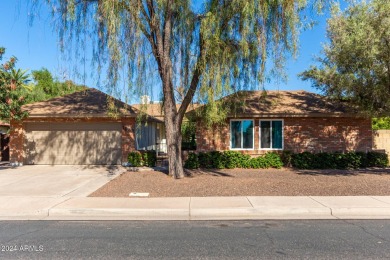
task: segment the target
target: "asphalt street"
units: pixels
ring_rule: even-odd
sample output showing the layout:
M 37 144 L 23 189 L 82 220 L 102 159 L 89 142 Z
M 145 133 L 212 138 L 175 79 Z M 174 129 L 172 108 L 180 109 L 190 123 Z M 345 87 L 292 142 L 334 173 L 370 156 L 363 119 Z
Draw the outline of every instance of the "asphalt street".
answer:
M 290 221 L 281 221 L 176 221 L 157 222 L 137 221 L 0 221 L 0 259 L 145 259 L 390 259 L 390 220 L 308 220 Z

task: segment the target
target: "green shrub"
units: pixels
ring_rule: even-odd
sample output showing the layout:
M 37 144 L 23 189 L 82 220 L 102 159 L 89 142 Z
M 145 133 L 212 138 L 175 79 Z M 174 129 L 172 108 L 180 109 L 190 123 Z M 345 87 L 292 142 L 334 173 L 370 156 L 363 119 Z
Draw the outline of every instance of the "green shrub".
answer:
M 317 154 L 306 152 L 299 153 L 291 155 L 291 165 L 296 168 L 303 169 L 353 169 L 369 167 L 384 167 L 388 166 L 388 158 L 386 154 L 375 152 L 370 152 L 366 153 L 362 152 L 332 153 L 317 153 Z
M 246 163 L 250 158 L 250 156 L 237 151 L 224 151 L 223 154 L 223 158 L 224 164 L 225 162 L 224 168 L 230 169 L 237 168 L 245 168 Z
M 136 151 L 134 152 L 130 152 L 128 155 L 128 162 L 134 167 L 138 167 L 142 166 L 142 156 L 140 152 Z
M 361 159 L 360 163 L 359 168 L 365 168 L 370 166 L 368 166 L 369 164 L 368 157 L 368 153 L 364 152 L 356 152 L 356 154 L 358 154 L 361 158 Z
M 264 156 L 259 156 L 257 157 L 251 158 L 249 161 L 249 168 L 258 169 L 260 169 L 269 168 L 270 166 L 269 162 L 266 160 Z
M 312 169 L 313 165 L 313 154 L 309 152 L 304 152 L 302 153 L 293 154 L 292 156 L 292 160 L 291 163 L 294 168 L 305 169 Z
M 283 167 L 283 163 L 281 157 L 278 153 L 273 152 L 269 152 L 264 155 L 265 160 L 268 162 L 269 166 L 270 167 L 279 169 Z
M 344 169 L 355 169 L 360 168 L 362 164 L 363 158 L 361 153 L 352 152 L 348 152 L 344 154 L 343 153 L 342 159 L 340 163 L 337 168 Z
M 387 154 L 383 153 L 375 152 L 368 152 L 367 155 L 367 167 L 387 167 L 389 164 L 389 162 Z
M 143 165 L 146 166 L 151 167 L 155 167 L 156 165 L 156 160 L 157 160 L 156 156 L 156 152 L 154 151 L 147 151 L 143 153 L 142 152 L 142 157 Z
M 274 168 L 280 169 L 283 165 L 283 163 L 280 155 L 276 153 L 272 152 L 270 152 L 260 156 L 252 158 L 248 161 L 248 163 L 245 168 L 261 169 Z
M 223 153 L 222 153 L 218 151 L 213 151 L 209 152 L 204 152 L 206 153 L 200 152 L 198 155 L 199 167 L 204 168 L 216 168 L 220 169 L 225 168 L 225 163 Z
M 189 153 L 188 157 L 189 158 L 185 161 L 184 168 L 191 169 L 195 169 L 199 168 L 199 164 L 198 155 L 195 153 Z
M 188 121 L 184 121 L 182 124 L 181 130 L 182 134 L 182 150 L 196 150 L 196 122 Z
M 201 152 L 197 155 L 194 153 L 190 153 L 184 167 L 190 169 L 199 168 L 213 168 L 222 169 L 226 168 L 230 169 L 237 168 L 253 168 L 257 169 L 274 167 L 272 168 L 281 168 L 283 165 L 280 155 L 276 153 L 268 153 L 262 156 L 254 158 L 250 158 L 250 156 L 237 151 L 226 151 L 222 152 L 216 151 L 209 152 Z
M 220 169 L 226 168 L 225 167 L 225 161 L 222 153 L 218 151 L 211 151 L 210 154 L 211 164 L 211 168 Z
M 328 169 L 332 169 L 337 168 L 337 156 L 339 155 L 335 155 L 331 153 L 326 152 L 322 152 L 314 155 L 312 157 L 310 168 Z
M 199 152 L 198 156 L 199 166 L 201 168 L 212 168 L 212 165 L 210 153 L 206 152 Z

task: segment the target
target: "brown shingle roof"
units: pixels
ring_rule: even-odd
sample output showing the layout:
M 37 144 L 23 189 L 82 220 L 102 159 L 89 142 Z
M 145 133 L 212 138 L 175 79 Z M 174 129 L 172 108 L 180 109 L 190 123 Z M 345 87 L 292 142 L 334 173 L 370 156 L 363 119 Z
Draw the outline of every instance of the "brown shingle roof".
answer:
M 356 115 L 357 111 L 343 102 L 330 101 L 323 96 L 313 93 L 305 91 L 240 91 L 222 99 L 230 108 L 230 116 L 268 116 L 274 115 L 297 116 L 337 116 Z
M 110 96 L 94 88 L 87 89 L 64 96 L 55 98 L 45 101 L 25 105 L 21 108 L 29 113 L 30 116 L 71 116 L 107 116 L 111 113 L 107 102 Z M 113 99 L 116 107 L 120 116 L 136 116 L 136 110 L 130 106 L 116 99 Z
M 164 117 L 164 113 L 162 104 L 160 103 L 156 103 L 158 104 L 148 104 L 144 105 L 138 104 L 134 104 L 132 105 L 135 109 L 140 110 L 144 112 L 148 115 L 160 119 Z M 186 112 L 192 111 L 193 110 L 200 106 L 199 104 L 190 104 L 188 107 Z M 180 104 L 179 104 L 177 106 L 176 104 L 178 110 L 180 108 Z

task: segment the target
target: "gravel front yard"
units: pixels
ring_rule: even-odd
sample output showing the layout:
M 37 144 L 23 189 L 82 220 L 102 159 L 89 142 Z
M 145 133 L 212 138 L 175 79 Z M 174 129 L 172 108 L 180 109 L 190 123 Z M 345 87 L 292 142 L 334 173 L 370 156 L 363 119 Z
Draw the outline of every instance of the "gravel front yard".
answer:
M 165 173 L 156 171 L 127 172 L 116 178 L 89 196 L 96 197 L 129 197 L 130 192 L 149 192 L 151 197 L 181 197 L 230 196 L 327 196 L 390 195 L 390 168 L 386 169 L 342 170 L 308 170 L 274 169 L 258 170 L 250 169 L 218 170 L 198 170 L 188 171 L 192 176 L 179 180 L 174 180 Z

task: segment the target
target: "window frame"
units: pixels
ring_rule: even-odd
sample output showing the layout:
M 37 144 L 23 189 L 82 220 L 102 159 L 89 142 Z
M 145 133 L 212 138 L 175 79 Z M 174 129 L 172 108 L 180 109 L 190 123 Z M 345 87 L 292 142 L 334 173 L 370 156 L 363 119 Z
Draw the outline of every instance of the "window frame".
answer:
M 280 119 L 274 118 L 276 119 L 260 119 L 259 122 L 259 150 L 265 150 L 272 151 L 270 150 L 279 151 L 284 150 L 284 119 Z M 281 121 L 282 125 L 282 148 L 272 148 L 272 121 Z M 270 122 L 270 148 L 262 148 L 261 145 L 261 122 L 266 122 L 264 121 Z
M 230 119 L 229 127 L 230 125 L 229 132 L 230 137 L 229 140 L 229 149 L 232 150 L 255 150 L 255 128 L 256 130 L 255 124 L 255 120 L 253 119 Z M 232 122 L 236 122 L 237 121 L 241 121 L 239 122 L 246 121 L 252 121 L 253 128 L 252 141 L 252 148 L 232 148 Z M 244 138 L 243 139 L 243 134 L 242 123 L 241 125 L 241 147 L 243 146 L 243 142 Z

